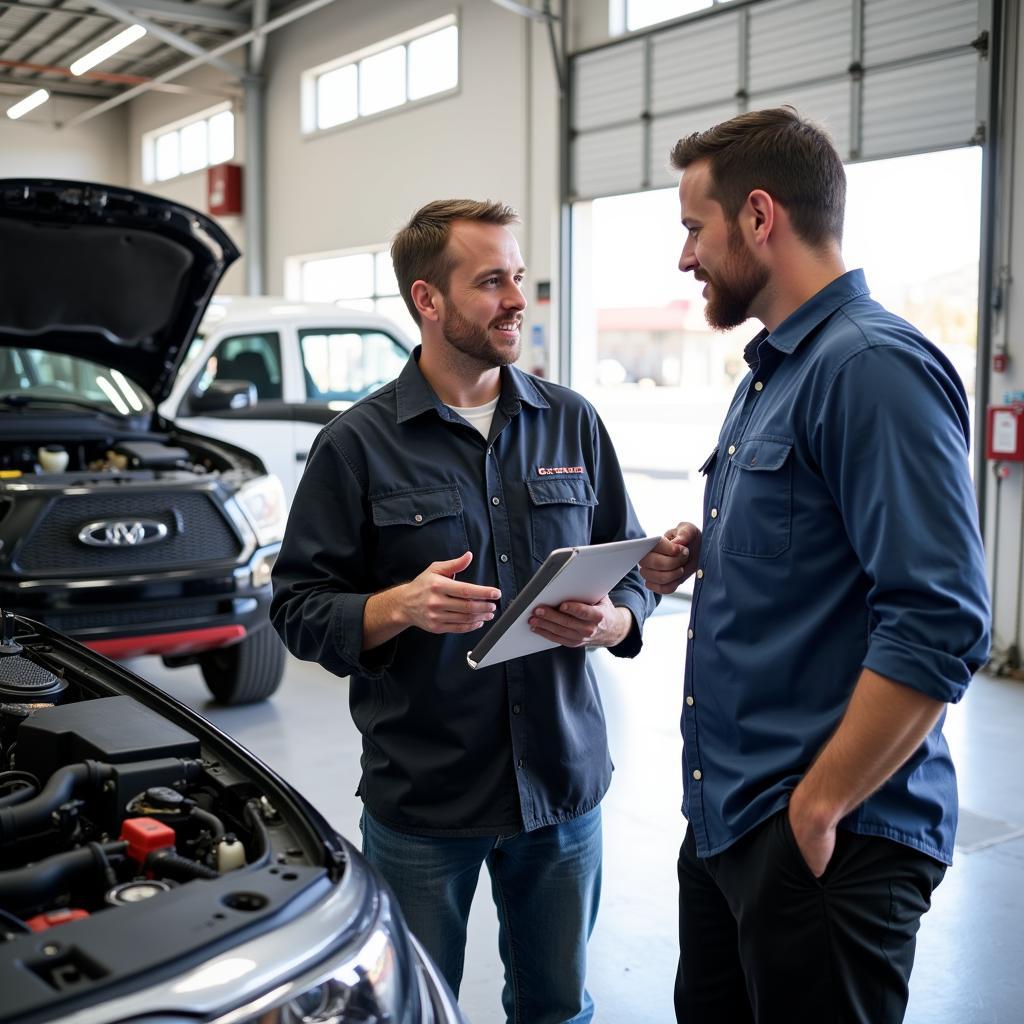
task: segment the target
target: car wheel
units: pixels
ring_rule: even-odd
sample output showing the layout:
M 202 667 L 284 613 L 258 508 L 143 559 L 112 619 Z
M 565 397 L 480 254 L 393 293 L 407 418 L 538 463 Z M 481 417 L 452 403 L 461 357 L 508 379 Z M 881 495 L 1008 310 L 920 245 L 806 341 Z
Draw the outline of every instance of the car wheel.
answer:
M 251 633 L 238 644 L 201 654 L 198 660 L 204 680 L 216 700 L 224 705 L 236 705 L 256 702 L 266 699 L 276 691 L 283 676 L 285 661 L 285 649 L 274 629 L 265 626 Z

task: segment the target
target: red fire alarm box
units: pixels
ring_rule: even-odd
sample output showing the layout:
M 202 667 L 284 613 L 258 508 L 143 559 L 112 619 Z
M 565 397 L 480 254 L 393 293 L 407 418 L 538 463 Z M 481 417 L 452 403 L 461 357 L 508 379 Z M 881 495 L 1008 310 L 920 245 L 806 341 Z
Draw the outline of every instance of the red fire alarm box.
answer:
M 990 405 L 987 410 L 986 455 L 987 459 L 1001 461 L 1024 461 L 1024 404 L 1016 403 L 1007 405 Z
M 207 205 L 209 214 L 221 216 L 242 214 L 242 169 L 240 165 L 231 163 L 221 163 L 209 167 L 207 178 Z

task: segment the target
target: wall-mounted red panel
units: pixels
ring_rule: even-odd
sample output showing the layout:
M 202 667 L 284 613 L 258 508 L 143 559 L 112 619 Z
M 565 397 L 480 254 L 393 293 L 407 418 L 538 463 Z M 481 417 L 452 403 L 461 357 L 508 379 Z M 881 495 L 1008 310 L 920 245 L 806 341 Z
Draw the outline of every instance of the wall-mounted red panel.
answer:
M 240 165 L 231 163 L 221 163 L 209 167 L 207 177 L 207 198 L 208 212 L 215 216 L 236 215 L 242 214 L 242 169 Z

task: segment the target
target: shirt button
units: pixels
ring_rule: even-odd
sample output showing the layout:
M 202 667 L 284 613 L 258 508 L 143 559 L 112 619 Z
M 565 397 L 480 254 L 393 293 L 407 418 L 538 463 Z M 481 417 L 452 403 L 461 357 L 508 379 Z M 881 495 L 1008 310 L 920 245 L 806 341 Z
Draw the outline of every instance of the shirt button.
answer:
M 524 759 L 520 758 L 517 763 L 519 768 L 521 769 L 525 767 L 525 763 Z
M 501 505 L 500 504 L 500 500 L 497 496 L 491 498 L 492 505 L 497 506 Z
M 702 569 L 698 569 L 696 573 L 697 580 L 698 579 L 703 579 L 704 575 L 704 573 Z
M 732 455 L 735 453 L 736 449 L 735 445 L 730 445 L 727 451 L 728 455 Z
M 417 523 L 421 523 L 423 521 L 423 517 L 422 514 L 416 514 L 414 517 L 414 521 Z
M 691 627 L 687 632 L 688 639 L 693 639 L 694 635 L 694 631 Z
M 493 448 L 488 446 L 487 451 L 487 455 L 493 455 Z
M 500 561 L 503 563 L 507 563 L 510 557 L 506 554 L 501 554 L 500 557 Z
M 694 704 L 694 700 L 692 696 L 687 696 L 686 699 L 686 703 L 687 705 L 692 707 Z
M 718 509 L 716 508 L 712 508 L 710 512 L 711 517 L 713 518 L 717 518 L 718 514 Z
M 759 392 L 763 390 L 764 385 L 762 381 L 757 381 L 754 385 L 755 391 Z
M 521 705 L 517 703 L 512 705 L 513 714 L 519 714 L 521 711 Z
M 702 777 L 702 772 L 698 769 L 693 771 L 692 776 L 694 780 L 700 781 Z

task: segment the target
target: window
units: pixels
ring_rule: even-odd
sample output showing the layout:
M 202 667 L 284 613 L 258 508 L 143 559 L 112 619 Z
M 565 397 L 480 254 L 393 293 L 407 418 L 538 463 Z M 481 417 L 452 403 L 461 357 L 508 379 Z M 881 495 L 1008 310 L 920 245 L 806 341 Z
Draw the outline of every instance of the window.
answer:
M 611 35 L 617 35 L 647 27 L 651 25 L 675 19 L 718 5 L 726 4 L 730 0 L 612 0 L 609 6 Z
M 373 46 L 306 71 L 302 83 L 302 120 L 304 132 L 311 133 L 355 121 L 457 89 L 459 78 L 458 28 L 455 15 L 449 15 Z
M 300 330 L 299 335 L 308 400 L 328 402 L 351 402 L 359 399 L 398 376 L 408 359 L 406 350 L 389 335 L 378 331 L 339 328 L 337 332 L 326 330 Z
M 375 250 L 302 257 L 290 260 L 286 268 L 286 294 L 291 298 L 309 302 L 332 302 L 349 308 L 378 313 L 394 321 L 411 337 L 418 337 L 418 329 L 399 294 L 399 288 L 388 249 L 380 248 Z
M 233 159 L 235 151 L 234 115 L 230 108 L 222 105 L 194 116 L 184 121 L 147 133 L 143 138 L 143 178 L 148 183 L 161 182 Z
M 233 336 L 224 340 L 210 357 L 204 370 L 197 382 L 196 389 L 201 394 L 215 381 L 248 381 L 256 387 L 257 403 L 282 399 L 281 357 L 279 336 L 275 333 L 258 334 Z

